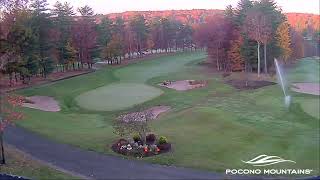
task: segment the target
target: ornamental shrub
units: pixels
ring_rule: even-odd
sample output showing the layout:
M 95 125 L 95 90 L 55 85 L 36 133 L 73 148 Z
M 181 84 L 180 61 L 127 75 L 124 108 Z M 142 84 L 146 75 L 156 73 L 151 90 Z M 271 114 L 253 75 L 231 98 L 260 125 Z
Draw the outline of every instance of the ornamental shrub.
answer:
M 162 144 L 166 144 L 168 141 L 166 137 L 165 136 L 161 136 L 159 139 L 159 142 L 157 143 Z

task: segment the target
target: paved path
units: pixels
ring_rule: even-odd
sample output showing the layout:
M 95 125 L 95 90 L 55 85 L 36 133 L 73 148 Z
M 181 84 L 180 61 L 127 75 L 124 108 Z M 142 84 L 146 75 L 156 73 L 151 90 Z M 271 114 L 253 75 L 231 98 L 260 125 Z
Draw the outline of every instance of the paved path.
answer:
M 184 168 L 171 167 L 145 163 L 138 161 L 124 159 L 117 157 L 105 155 L 90 151 L 83 150 L 64 144 L 57 143 L 18 127 L 10 127 L 6 129 L 5 138 L 6 143 L 13 145 L 18 149 L 38 159 L 61 169 L 86 177 L 94 179 L 224 179 L 223 174 L 218 174 Z

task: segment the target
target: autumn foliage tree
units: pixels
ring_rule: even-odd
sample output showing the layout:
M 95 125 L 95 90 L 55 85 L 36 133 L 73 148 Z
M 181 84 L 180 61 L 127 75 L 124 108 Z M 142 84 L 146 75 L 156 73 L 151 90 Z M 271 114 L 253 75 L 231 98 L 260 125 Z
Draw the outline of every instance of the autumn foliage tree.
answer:
M 111 40 L 108 44 L 104 49 L 101 54 L 103 58 L 103 59 L 108 60 L 106 61 L 110 64 L 114 64 L 113 63 L 119 64 L 121 59 L 120 58 L 120 57 L 123 53 L 124 47 L 123 49 L 123 44 L 122 44 L 120 35 L 118 34 L 119 35 L 114 35 Z
M 228 58 L 230 59 L 231 63 L 231 70 L 234 71 L 243 71 L 245 66 L 244 63 L 245 65 L 244 59 L 241 54 L 241 47 L 243 44 L 243 40 L 240 34 L 238 32 L 238 35 L 236 39 L 231 41 L 231 46 L 229 50 L 228 51 Z
M 268 73 L 268 67 L 273 65 L 273 59 L 282 55 L 283 55 L 277 39 L 277 30 L 281 23 L 285 21 L 285 17 L 281 10 L 273 0 L 258 0 L 254 1 L 250 0 L 240 0 L 236 8 L 228 6 L 224 12 L 224 16 L 220 15 L 223 19 L 223 22 L 216 16 L 214 21 L 206 21 L 205 23 L 195 26 L 195 30 L 194 37 L 199 47 L 206 47 L 210 60 L 216 62 L 216 66 L 218 70 L 224 70 L 239 71 L 244 70 L 247 72 L 257 71 L 259 77 L 263 68 L 265 73 Z M 222 60 L 223 68 L 219 67 L 219 61 Z M 261 57 L 264 56 L 264 62 L 261 62 Z M 260 48 L 263 44 L 263 50 Z
M 73 41 L 74 41 L 77 48 L 79 54 L 78 57 L 81 64 L 82 69 L 83 68 L 83 64 L 87 64 L 87 65 L 90 69 L 93 63 L 92 60 L 92 52 L 94 48 L 96 48 L 97 33 L 95 29 L 96 25 L 94 21 L 94 13 L 92 9 L 89 6 L 79 7 L 78 11 L 81 15 L 81 17 L 77 20 L 73 26 L 72 30 L 73 36 Z
M 1 160 L 0 164 L 5 164 L 5 159 L 3 143 L 3 139 L 5 128 L 14 123 L 14 121 L 19 120 L 23 118 L 23 114 L 21 112 L 17 111 L 17 108 L 21 106 L 23 102 L 24 98 L 20 96 L 12 95 L 5 95 L 1 96 L 0 94 L 0 135 L 1 155 Z
M 244 70 L 250 72 L 263 70 L 268 73 L 268 68 L 273 65 L 273 59 L 278 57 L 296 59 L 306 56 L 319 55 L 320 40 L 319 35 L 319 15 L 287 13 L 287 21 L 290 25 L 289 32 L 283 24 L 286 18 L 274 0 L 240 0 L 236 7 L 228 6 L 225 11 L 215 10 L 205 10 L 151 11 L 114 13 L 106 15 L 96 15 L 89 6 L 79 7 L 77 16 L 73 7 L 70 3 L 62 3 L 58 2 L 50 9 L 46 0 L 0 0 L 0 68 L 9 80 L 11 87 L 20 83 L 30 83 L 32 78 L 41 76 L 46 78 L 50 73 L 60 71 L 80 70 L 85 66 L 90 69 L 95 61 L 104 60 L 113 63 L 121 63 L 122 58 L 142 57 L 150 53 L 158 53 L 194 50 L 208 50 L 209 58 L 216 69 L 228 71 L 239 71 Z M 264 63 L 260 59 L 260 54 L 264 54 Z M 292 49 L 291 57 L 288 57 L 289 53 L 288 48 Z M 264 48 L 260 51 L 261 44 Z
M 291 48 L 291 44 L 290 29 L 289 25 L 286 21 L 279 25 L 279 26 L 277 30 L 277 39 L 278 45 L 281 49 L 282 53 L 282 57 L 285 62 L 287 62 L 288 58 L 290 57 L 292 52 Z
M 266 44 L 271 34 L 271 27 L 270 29 L 271 24 L 270 21 L 267 16 L 264 15 L 259 9 L 253 8 L 247 13 L 247 15 L 244 28 L 245 28 L 245 32 L 248 34 L 249 38 L 255 40 L 257 43 L 257 65 L 258 65 L 257 69 L 258 73 L 258 78 L 260 75 L 261 68 L 260 51 L 260 45 L 262 44 Z
M 229 63 L 227 53 L 228 46 L 230 45 L 228 39 L 228 35 L 229 37 L 228 31 L 231 27 L 230 23 L 225 19 L 223 15 L 216 15 L 209 18 L 206 23 L 202 24 L 198 29 L 195 35 L 196 40 L 199 46 L 206 46 L 210 60 L 217 70 L 226 70 L 228 67 Z
M 65 54 L 64 52 L 65 57 L 63 57 L 67 60 L 65 61 L 67 69 L 68 70 L 69 68 L 71 64 L 74 70 L 75 68 L 76 59 L 77 55 L 77 52 L 73 45 L 72 44 L 71 40 L 68 40 L 65 47 Z

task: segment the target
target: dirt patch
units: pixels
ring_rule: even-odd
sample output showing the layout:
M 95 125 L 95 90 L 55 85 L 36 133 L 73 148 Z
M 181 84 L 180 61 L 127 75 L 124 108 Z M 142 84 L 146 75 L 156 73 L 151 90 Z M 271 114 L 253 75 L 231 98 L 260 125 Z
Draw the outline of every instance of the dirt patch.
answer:
M 159 84 L 160 86 L 172 89 L 174 89 L 178 91 L 185 91 L 193 89 L 205 87 L 207 85 L 207 81 L 199 80 L 182 80 L 180 81 L 166 81 Z
M 57 101 L 54 98 L 46 96 L 34 96 L 30 97 L 27 97 L 25 101 L 25 103 L 23 103 L 23 107 L 26 107 L 40 110 L 44 111 L 53 112 L 57 112 L 61 110 L 59 105 Z
M 259 88 L 272 85 L 275 85 L 276 83 L 268 81 L 254 81 L 238 80 L 226 80 L 228 81 L 224 81 L 228 84 L 232 86 L 237 89 L 242 90 L 258 89 Z
M 312 95 L 318 95 L 319 97 L 320 93 L 320 84 L 318 83 L 295 83 L 291 85 L 293 86 L 292 87 L 291 90 L 299 93 L 311 94 Z
M 119 116 L 118 119 L 124 122 L 141 121 L 146 121 L 147 118 L 150 118 L 147 120 L 152 120 L 157 119 L 159 115 L 168 111 L 171 109 L 169 106 L 156 106 L 151 108 L 150 108 L 146 110 L 138 112 L 135 112 Z

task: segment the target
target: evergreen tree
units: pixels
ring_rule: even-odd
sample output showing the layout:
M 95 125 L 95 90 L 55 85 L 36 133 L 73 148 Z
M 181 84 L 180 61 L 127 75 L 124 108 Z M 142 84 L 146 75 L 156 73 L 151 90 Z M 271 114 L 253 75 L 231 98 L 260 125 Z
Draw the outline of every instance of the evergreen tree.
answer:
M 111 40 L 112 36 L 112 22 L 108 17 L 104 17 L 101 22 L 101 23 L 97 25 L 97 32 L 98 36 L 97 40 L 99 48 L 99 52 L 97 53 L 102 53 L 102 50 L 108 45 Z
M 47 0 L 32 0 L 31 4 L 30 6 L 33 13 L 32 20 L 32 26 L 33 32 L 36 37 L 36 42 L 35 42 L 37 54 L 38 64 L 40 64 L 40 60 L 42 62 L 43 62 L 51 56 L 50 50 L 53 46 L 51 41 L 50 39 L 50 35 L 49 33 L 51 28 L 53 28 L 51 18 L 50 20 L 50 15 L 48 12 L 49 8 L 47 7 L 48 5 Z M 43 65 L 52 66 L 52 67 L 41 67 L 44 69 L 48 69 L 46 70 L 53 69 L 53 63 L 41 63 Z M 42 73 L 42 75 L 46 77 L 46 73 Z
M 55 42 L 55 46 L 58 51 L 58 60 L 60 64 L 65 65 L 67 64 L 65 57 L 65 53 L 66 49 L 65 48 L 67 44 L 68 40 L 71 36 L 71 30 L 73 22 L 73 17 L 71 17 L 75 15 L 73 8 L 70 4 L 66 2 L 63 4 L 58 1 L 57 1 L 51 13 L 55 16 L 54 21 L 55 26 L 57 31 L 58 31 L 59 37 L 57 41 Z M 63 71 L 65 68 L 64 66 Z
M 134 35 L 134 37 L 136 44 L 136 48 L 139 55 L 142 55 L 142 51 L 143 51 L 146 45 L 148 34 L 149 30 L 145 19 L 142 15 L 136 15 L 131 19 L 129 23 L 130 23 L 131 29 Z

